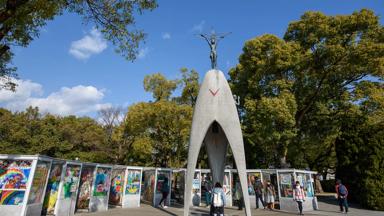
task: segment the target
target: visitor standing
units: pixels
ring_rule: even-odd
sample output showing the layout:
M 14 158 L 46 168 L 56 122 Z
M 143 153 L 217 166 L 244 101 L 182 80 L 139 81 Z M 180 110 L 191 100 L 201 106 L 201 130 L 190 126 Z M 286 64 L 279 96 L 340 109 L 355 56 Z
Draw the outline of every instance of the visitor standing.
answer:
M 211 203 L 213 207 L 212 208 L 211 215 L 216 216 L 224 216 L 224 207 L 226 203 L 225 194 L 223 189 L 220 183 L 216 181 L 215 186 L 213 190 Z
M 165 177 L 161 188 L 162 195 L 162 199 L 160 200 L 159 205 L 164 208 L 169 208 L 166 205 L 166 200 L 169 193 L 169 181 L 167 177 Z
M 207 208 L 209 208 L 211 204 L 211 200 L 212 188 L 212 183 L 208 175 L 205 178 L 204 186 L 205 188 L 205 197 Z
M 295 187 L 293 191 L 293 197 L 295 202 L 296 200 L 298 207 L 299 211 L 299 215 L 303 215 L 302 210 L 303 212 L 303 203 L 305 200 L 305 194 L 303 188 L 301 186 L 299 181 L 296 181 Z
M 348 203 L 347 201 L 348 191 L 345 185 L 342 184 L 341 180 L 337 180 L 336 183 L 336 189 L 337 197 L 341 213 L 348 213 Z M 345 212 L 344 210 L 345 207 Z
M 271 210 L 275 209 L 274 208 L 275 196 L 275 189 L 273 185 L 272 185 L 270 181 L 267 181 L 267 184 L 265 190 L 265 202 L 267 203 L 267 207 Z
M 259 199 L 262 204 L 264 209 L 265 209 L 265 204 L 263 200 L 263 193 L 262 195 L 263 189 L 263 185 L 260 179 L 256 176 L 255 178 L 254 176 L 254 183 L 253 185 L 255 194 L 256 204 L 256 209 L 260 208 L 259 207 Z

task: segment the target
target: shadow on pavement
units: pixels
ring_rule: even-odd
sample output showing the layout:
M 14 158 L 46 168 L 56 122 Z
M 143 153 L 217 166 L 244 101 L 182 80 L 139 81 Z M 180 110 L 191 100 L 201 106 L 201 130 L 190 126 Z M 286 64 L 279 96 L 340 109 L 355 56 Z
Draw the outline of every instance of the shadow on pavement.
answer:
M 317 199 L 319 203 L 323 203 L 331 205 L 334 205 L 336 210 L 340 209 L 339 208 L 338 201 L 334 196 L 317 196 Z M 363 209 L 360 205 L 355 203 L 350 203 L 352 202 L 348 201 L 348 206 L 352 208 L 359 209 Z M 338 212 L 337 210 L 336 212 Z
M 193 208 L 195 209 L 190 209 L 191 216 L 192 215 L 196 215 L 209 216 L 209 210 L 206 210 L 198 208 Z
M 167 210 L 163 208 L 156 208 L 159 210 L 170 215 L 174 216 L 178 216 L 178 215 Z

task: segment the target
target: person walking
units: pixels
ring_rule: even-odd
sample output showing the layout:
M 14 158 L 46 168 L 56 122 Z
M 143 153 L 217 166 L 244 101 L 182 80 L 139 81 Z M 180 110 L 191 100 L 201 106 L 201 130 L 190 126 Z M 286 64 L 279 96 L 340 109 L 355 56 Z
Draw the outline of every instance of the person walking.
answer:
M 340 209 L 341 212 L 344 213 L 348 213 L 348 203 L 347 201 L 348 191 L 345 185 L 344 186 L 339 178 L 336 182 L 336 190 L 338 202 Z M 345 207 L 345 212 L 344 210 Z
M 263 200 L 263 185 L 260 179 L 256 176 L 255 178 L 254 176 L 254 183 L 253 185 L 255 194 L 256 204 L 256 209 L 260 208 L 259 207 L 259 199 L 262 204 L 264 209 L 265 209 L 265 204 Z
M 265 189 L 265 202 L 267 203 L 267 207 L 271 210 L 275 209 L 274 208 L 275 196 L 275 191 L 274 187 L 269 180 L 268 182 L 267 180 L 267 185 Z
M 169 181 L 167 177 L 165 177 L 161 188 L 162 195 L 162 199 L 160 201 L 158 205 L 162 207 L 163 208 L 169 208 L 166 205 L 166 200 L 169 193 Z
M 303 212 L 303 203 L 305 200 L 305 194 L 303 188 L 301 186 L 299 181 L 296 181 L 295 187 L 293 191 L 293 197 L 295 202 L 296 200 L 298 207 L 299 211 L 299 215 L 303 215 L 302 210 Z
M 225 194 L 223 189 L 220 183 L 218 182 L 216 182 L 213 190 L 211 204 L 212 202 L 211 212 L 210 216 L 224 216 L 224 207 L 226 203 Z

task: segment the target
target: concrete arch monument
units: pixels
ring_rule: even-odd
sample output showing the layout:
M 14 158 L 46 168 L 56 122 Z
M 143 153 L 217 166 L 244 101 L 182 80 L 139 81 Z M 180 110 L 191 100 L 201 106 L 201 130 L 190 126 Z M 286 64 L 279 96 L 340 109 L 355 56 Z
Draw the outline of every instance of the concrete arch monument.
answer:
M 242 133 L 239 119 L 234 99 L 228 83 L 224 75 L 220 70 L 212 69 L 207 72 L 200 88 L 194 111 L 190 139 L 188 154 L 188 159 L 184 205 L 184 216 L 188 216 L 191 199 L 192 179 L 196 168 L 197 160 L 200 149 L 204 143 L 207 150 L 208 158 L 214 182 L 223 182 L 225 161 L 228 145 L 232 148 L 233 153 L 239 176 L 244 200 L 246 215 L 250 216 L 251 214 L 247 186 L 246 167 Z

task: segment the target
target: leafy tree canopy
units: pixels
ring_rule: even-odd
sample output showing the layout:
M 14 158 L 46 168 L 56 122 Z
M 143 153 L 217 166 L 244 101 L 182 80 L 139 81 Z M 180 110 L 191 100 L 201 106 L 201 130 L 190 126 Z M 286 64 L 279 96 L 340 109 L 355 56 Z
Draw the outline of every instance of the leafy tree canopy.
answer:
M 252 151 L 247 151 L 249 161 L 253 167 L 257 164 L 262 166 L 286 166 L 290 164 L 294 166 L 321 170 L 335 167 L 336 160 L 335 145 L 335 140 L 340 131 L 341 113 L 346 112 L 355 106 L 376 107 L 383 97 L 382 81 L 384 74 L 384 28 L 379 22 L 379 18 L 372 11 L 363 9 L 350 15 L 327 16 L 319 12 L 306 12 L 299 20 L 290 23 L 283 40 L 273 35 L 262 35 L 246 42 L 239 60 L 239 64 L 230 71 L 230 83 L 234 93 L 242 97 L 241 105 L 243 124 L 247 146 Z M 367 99 L 367 93 L 379 100 L 374 102 Z M 368 89 L 364 94 L 358 89 Z
M 161 73 L 154 73 L 156 74 L 146 75 L 143 82 L 144 88 L 144 90 L 148 92 L 152 92 L 153 97 L 155 101 L 166 100 L 170 99 L 172 92 L 177 88 L 179 81 L 177 80 L 169 80 L 164 77 Z
M 35 38 L 39 36 L 40 28 L 46 24 L 46 21 L 51 20 L 66 11 L 79 14 L 83 19 L 84 23 L 90 23 L 100 30 L 104 37 L 116 46 L 116 51 L 130 60 L 135 60 L 139 44 L 145 38 L 145 34 L 142 30 L 135 28 L 135 16 L 141 14 L 146 10 L 152 10 L 158 6 L 155 0 L 131 0 L 127 1 L 123 0 L 112 1 L 106 0 L 57 0 L 53 1 L 39 0 L 0 0 L 0 88 L 5 88 L 14 90 L 15 84 L 11 82 L 10 76 L 15 76 L 16 68 L 10 66 L 13 54 L 11 50 L 13 46 L 21 46 L 25 47 Z

